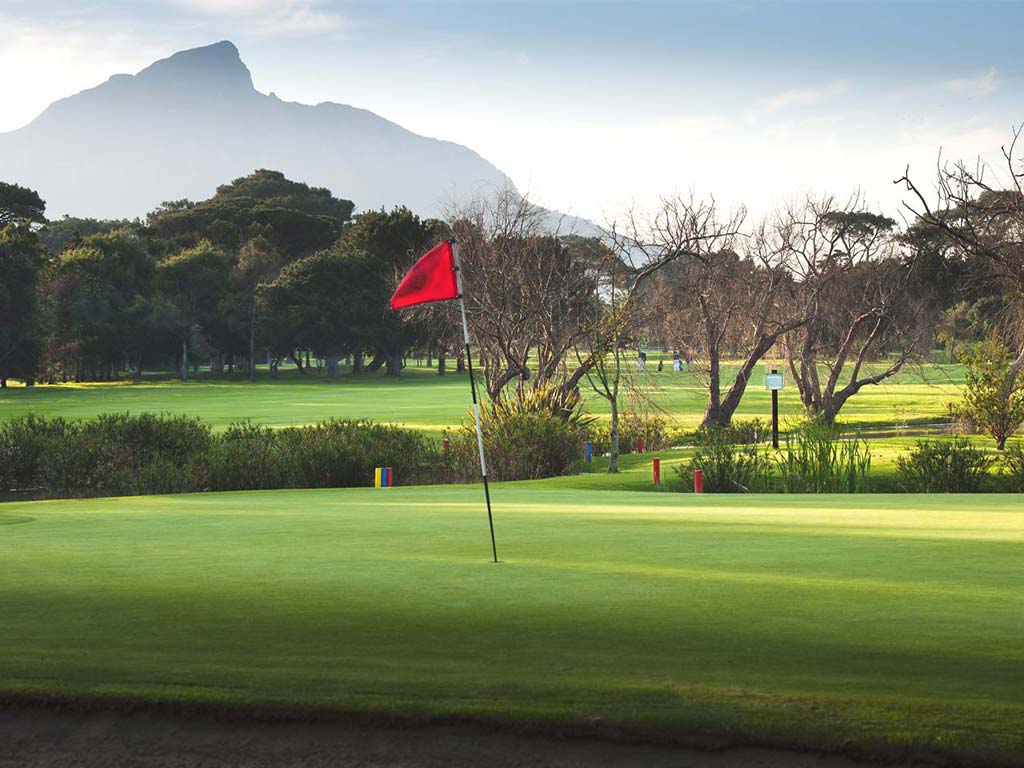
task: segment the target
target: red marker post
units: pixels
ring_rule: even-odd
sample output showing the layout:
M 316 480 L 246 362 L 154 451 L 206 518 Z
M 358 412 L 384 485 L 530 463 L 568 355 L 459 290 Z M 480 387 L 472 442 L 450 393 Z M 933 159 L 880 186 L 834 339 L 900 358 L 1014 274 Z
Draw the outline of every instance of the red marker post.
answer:
M 661 472 L 660 457 L 654 457 L 652 461 L 652 477 L 654 485 L 660 485 L 661 477 Z
M 703 471 L 700 469 L 696 469 L 694 472 L 694 492 L 697 494 L 703 494 Z

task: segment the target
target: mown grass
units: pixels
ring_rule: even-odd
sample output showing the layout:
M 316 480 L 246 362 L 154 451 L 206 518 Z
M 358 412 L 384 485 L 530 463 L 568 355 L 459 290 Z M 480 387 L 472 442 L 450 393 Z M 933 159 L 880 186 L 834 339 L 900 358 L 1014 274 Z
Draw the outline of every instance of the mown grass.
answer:
M 65 696 L 98 695 L 510 718 L 533 723 L 574 722 L 800 743 L 818 747 L 890 745 L 1003 758 L 1024 756 L 1024 572 L 1024 511 L 1015 497 L 702 497 L 559 488 L 509 483 L 493 489 L 501 565 L 492 565 L 479 487 L 449 487 L 270 492 L 0 504 L 0 691 Z
M 432 369 L 410 365 L 397 380 L 377 374 L 344 374 L 333 382 L 314 372 L 304 377 L 287 370 L 275 381 L 264 373 L 252 384 L 240 376 L 182 382 L 166 377 L 131 382 L 23 387 L 0 390 L 0 419 L 31 413 L 83 419 L 107 412 L 185 413 L 196 416 L 218 428 L 246 420 L 277 426 L 312 424 L 330 418 L 365 418 L 404 425 L 436 434 L 459 423 L 466 413 L 469 395 L 466 375 L 450 373 L 442 378 Z M 944 418 L 947 404 L 959 400 L 963 377 L 960 367 L 931 365 L 904 372 L 890 382 L 865 389 L 849 401 L 840 418 L 849 425 L 870 425 L 934 421 Z M 643 396 L 678 429 L 693 429 L 699 424 L 707 401 L 704 384 L 696 373 L 672 373 L 669 365 L 659 374 L 650 363 L 639 388 Z M 736 418 L 770 418 L 770 394 L 763 389 L 763 371 L 759 370 L 742 401 Z M 779 398 L 782 421 L 799 419 L 802 413 L 795 388 L 789 382 Z M 600 418 L 606 418 L 606 403 L 584 387 L 589 410 Z M 735 375 L 735 366 L 725 366 L 725 376 Z

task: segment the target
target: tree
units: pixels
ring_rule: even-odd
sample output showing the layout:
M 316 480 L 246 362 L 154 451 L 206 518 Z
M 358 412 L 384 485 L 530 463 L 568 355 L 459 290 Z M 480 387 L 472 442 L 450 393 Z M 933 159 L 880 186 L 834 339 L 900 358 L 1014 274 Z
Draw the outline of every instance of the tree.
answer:
M 59 257 L 53 274 L 51 289 L 56 306 L 56 326 L 52 356 L 59 359 L 66 376 L 72 367 L 76 380 L 111 377 L 116 369 L 124 363 L 125 350 L 130 345 L 130 337 L 141 331 L 133 322 L 132 307 L 137 305 L 137 297 L 152 294 L 155 262 L 146 249 L 144 242 L 133 232 L 118 230 L 113 232 L 85 237 L 78 246 L 65 250 Z
M 838 207 L 832 199 L 808 202 L 803 213 L 793 218 L 793 225 L 786 239 L 790 266 L 795 272 L 805 319 L 799 328 L 787 334 L 785 348 L 788 365 L 805 410 L 831 424 L 847 401 L 865 387 L 878 384 L 897 374 L 917 353 L 923 335 L 921 317 L 926 298 L 911 290 L 915 263 L 912 257 L 897 250 L 897 241 L 892 235 L 893 219 L 866 211 L 855 197 L 846 206 Z M 878 360 L 886 360 L 880 369 L 869 364 Z
M 0 229 L 0 386 L 6 387 L 8 378 L 19 376 L 31 385 L 34 381 L 43 344 L 42 322 L 39 293 L 40 275 L 46 264 L 45 251 L 27 224 L 9 224 Z
M 354 207 L 353 202 L 333 197 L 329 190 L 289 180 L 277 171 L 260 170 L 219 187 L 213 197 L 202 202 L 180 201 L 165 203 L 147 217 L 148 228 L 155 235 L 170 243 L 172 251 L 190 247 L 205 239 L 229 252 L 237 252 L 247 240 L 259 234 L 271 242 L 285 261 L 292 261 L 329 247 L 337 240 Z
M 448 228 L 438 220 L 423 220 L 406 208 L 399 207 L 389 211 L 370 211 L 359 215 L 345 230 L 334 250 L 341 254 L 363 254 L 370 257 L 378 267 L 370 283 L 379 292 L 379 304 L 368 311 L 377 321 L 372 331 L 365 332 L 353 352 L 371 351 L 374 357 L 367 369 L 370 373 L 384 367 L 387 376 L 400 376 L 404 351 L 414 343 L 427 341 L 428 327 L 424 322 L 425 313 L 398 314 L 389 308 L 388 299 L 399 279 L 420 256 L 448 235 Z M 338 297 L 347 302 L 347 294 Z
M 656 329 L 676 346 L 692 349 L 702 366 L 709 397 L 702 422 L 706 426 L 728 426 L 757 365 L 781 338 L 806 322 L 806 315 L 793 300 L 794 284 L 787 262 L 785 221 L 765 221 L 751 236 L 743 233 L 744 210 L 723 216 L 713 199 L 704 201 L 674 197 L 666 198 L 653 216 L 644 220 L 631 215 L 617 239 L 621 251 L 637 259 L 634 282 L 643 286 L 642 299 L 657 309 Z M 734 354 L 742 359 L 737 373 L 726 390 L 722 372 L 723 359 Z
M 10 223 L 42 224 L 46 222 L 45 215 L 45 203 L 36 191 L 14 184 L 0 181 L 0 228 Z
M 593 313 L 587 313 L 581 323 L 584 334 L 583 344 L 576 347 L 577 358 L 589 384 L 595 393 L 608 402 L 610 419 L 609 473 L 617 473 L 620 450 L 619 429 L 619 402 L 623 373 L 623 351 L 633 339 L 633 329 L 637 306 L 631 271 L 619 256 L 598 238 L 588 240 L 580 239 L 570 241 L 572 247 L 587 249 L 595 288 L 593 300 L 597 308 Z
M 315 254 L 285 266 L 274 281 L 258 289 L 258 300 L 261 322 L 273 348 L 282 353 L 291 354 L 297 348 L 308 348 L 325 360 L 329 378 L 337 378 L 339 357 L 362 347 L 379 326 L 390 294 L 388 276 L 380 270 L 378 259 L 364 252 L 346 252 L 340 248 Z
M 511 190 L 495 198 L 477 202 L 459 213 L 453 226 L 462 265 L 463 282 L 472 334 L 481 348 L 487 393 L 493 404 L 509 393 L 509 384 L 515 383 L 515 396 L 523 396 L 527 388 L 536 390 L 556 381 L 563 398 L 571 397 L 590 365 L 586 357 L 573 371 L 567 367 L 574 351 L 585 335 L 580 321 L 594 310 L 594 275 L 590 273 L 584 250 L 571 248 L 560 236 L 551 233 L 545 212 Z
M 189 348 L 193 333 L 214 320 L 221 300 L 227 289 L 231 258 L 224 250 L 207 241 L 200 241 L 197 245 L 186 249 L 158 263 L 157 283 L 179 308 L 181 320 L 179 335 L 181 351 L 180 360 L 180 375 L 183 381 L 188 379 Z
M 1003 451 L 1007 438 L 1016 432 L 1024 422 L 1024 377 L 1011 366 L 1014 355 L 996 334 L 992 334 L 988 339 L 973 346 L 970 352 L 961 355 L 965 364 L 966 384 L 964 396 L 964 405 L 967 412 L 977 425 L 996 441 L 996 448 Z
M 244 244 L 231 271 L 231 286 L 237 299 L 236 305 L 241 305 L 248 339 L 249 373 L 249 381 L 255 381 L 256 344 L 258 321 L 258 294 L 261 287 L 272 282 L 277 276 L 283 265 L 283 260 L 279 253 L 267 239 L 261 236 L 256 236 Z
M 963 161 L 948 163 L 939 158 L 936 174 L 937 199 L 930 201 L 911 178 L 909 166 L 896 183 L 905 185 L 909 199 L 903 203 L 915 219 L 915 225 L 931 228 L 943 234 L 952 248 L 976 260 L 982 268 L 978 270 L 990 284 L 1003 291 L 1008 302 L 1007 321 L 1004 334 L 1015 350 L 1007 364 L 1016 377 L 1024 368 L 1024 160 L 1017 155 L 1017 145 L 1024 131 L 1023 125 L 1013 129 L 1011 141 L 1002 148 L 1005 174 L 1000 174 L 980 160 L 972 167 Z

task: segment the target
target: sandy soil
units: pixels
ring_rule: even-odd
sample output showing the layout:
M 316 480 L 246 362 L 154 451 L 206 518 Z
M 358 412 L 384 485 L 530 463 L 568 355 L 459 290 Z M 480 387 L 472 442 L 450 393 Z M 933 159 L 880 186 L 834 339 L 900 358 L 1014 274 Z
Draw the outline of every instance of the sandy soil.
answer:
M 76 712 L 32 707 L 0 710 L 0 768 L 79 766 L 86 768 L 188 768 L 346 766 L 362 768 L 461 768 L 471 766 L 498 768 L 543 766 L 549 768 L 623 768 L 630 765 L 651 768 L 851 768 L 865 765 L 845 758 L 760 749 L 741 749 L 712 752 L 500 733 L 469 726 L 382 727 L 330 722 L 263 722 L 186 717 L 160 713 L 120 712 Z

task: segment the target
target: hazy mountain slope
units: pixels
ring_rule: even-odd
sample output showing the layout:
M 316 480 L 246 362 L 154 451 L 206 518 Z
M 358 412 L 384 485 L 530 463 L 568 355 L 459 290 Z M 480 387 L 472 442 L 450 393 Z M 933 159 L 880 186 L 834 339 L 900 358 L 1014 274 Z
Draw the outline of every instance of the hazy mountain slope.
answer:
M 405 204 L 422 215 L 439 215 L 453 198 L 501 188 L 510 183 L 502 172 L 465 146 L 419 136 L 368 111 L 330 102 L 314 106 L 286 102 L 254 90 L 250 74 L 234 45 L 227 41 L 174 54 L 134 75 L 115 75 L 102 85 L 51 104 L 35 121 L 18 130 L 0 135 L 0 178 L 36 188 L 47 201 L 49 216 L 67 213 L 80 216 L 127 217 L 143 215 L 164 200 L 209 198 L 217 185 L 262 167 L 283 171 L 290 178 L 329 188 L 338 196 L 353 200 L 359 210 Z

